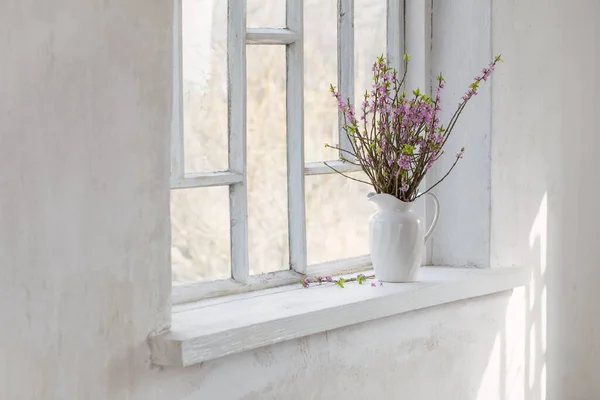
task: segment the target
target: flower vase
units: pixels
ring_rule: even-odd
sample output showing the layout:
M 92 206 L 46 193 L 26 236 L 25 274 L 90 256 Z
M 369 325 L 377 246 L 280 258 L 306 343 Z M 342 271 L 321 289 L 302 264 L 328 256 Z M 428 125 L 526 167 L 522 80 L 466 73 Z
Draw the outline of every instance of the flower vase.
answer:
M 368 200 L 376 205 L 377 211 L 369 218 L 369 244 L 370 254 L 376 277 L 381 282 L 416 282 L 419 270 L 425 250 L 425 244 L 432 233 L 438 221 L 439 209 L 439 199 L 433 194 L 428 192 L 435 204 L 435 212 L 432 224 L 426 233 L 422 222 L 413 210 L 413 202 L 404 202 L 389 194 L 381 194 L 369 193 Z

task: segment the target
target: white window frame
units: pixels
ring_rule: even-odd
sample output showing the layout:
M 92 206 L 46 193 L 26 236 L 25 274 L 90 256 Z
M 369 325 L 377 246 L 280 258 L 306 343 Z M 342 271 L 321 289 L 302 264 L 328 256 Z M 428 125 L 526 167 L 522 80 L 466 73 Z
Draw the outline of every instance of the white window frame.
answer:
M 230 198 L 231 279 L 173 285 L 172 300 L 174 304 L 296 283 L 306 276 L 353 273 L 370 269 L 370 255 L 337 260 L 317 265 L 307 266 L 305 199 L 305 176 L 335 173 L 325 162 L 343 173 L 359 171 L 359 167 L 338 160 L 304 163 L 303 40 L 303 0 L 286 0 L 286 28 L 248 28 L 246 22 L 246 0 L 228 0 L 227 61 L 229 170 L 186 174 L 184 168 L 182 41 L 182 0 L 174 0 L 174 25 L 173 99 L 171 137 L 171 190 L 220 186 L 228 186 Z M 286 47 L 286 112 L 289 255 L 289 270 L 250 276 L 248 250 L 248 228 L 246 170 L 246 49 L 248 45 L 282 45 Z M 418 54 L 411 58 L 412 83 L 430 91 L 427 66 L 430 36 L 426 34 L 429 1 L 387 0 L 387 58 L 391 66 L 402 72 L 405 44 Z M 343 98 L 354 99 L 354 0 L 338 0 L 337 38 L 338 42 L 338 88 Z M 349 149 L 348 137 L 340 127 L 341 119 L 338 123 L 340 147 Z M 405 14 L 411 17 L 422 17 L 405 28 Z M 406 37 L 417 39 L 409 44 Z M 406 32 L 407 28 L 416 33 Z

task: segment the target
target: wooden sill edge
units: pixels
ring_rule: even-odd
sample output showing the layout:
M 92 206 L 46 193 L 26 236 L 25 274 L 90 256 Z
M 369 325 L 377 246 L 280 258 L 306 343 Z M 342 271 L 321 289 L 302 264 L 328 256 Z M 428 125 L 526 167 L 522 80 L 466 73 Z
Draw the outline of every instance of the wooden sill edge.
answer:
M 171 329 L 150 338 L 152 363 L 157 366 L 184 367 L 224 356 L 355 324 L 398 314 L 505 291 L 528 284 L 530 277 L 530 269 L 525 267 L 486 268 L 422 267 L 418 283 L 386 283 L 382 286 L 372 287 L 368 284 L 359 285 L 353 282 L 342 289 L 329 285 L 319 286 L 303 289 L 296 286 L 263 293 L 255 292 L 222 303 L 204 305 L 200 303 L 195 307 L 174 314 Z

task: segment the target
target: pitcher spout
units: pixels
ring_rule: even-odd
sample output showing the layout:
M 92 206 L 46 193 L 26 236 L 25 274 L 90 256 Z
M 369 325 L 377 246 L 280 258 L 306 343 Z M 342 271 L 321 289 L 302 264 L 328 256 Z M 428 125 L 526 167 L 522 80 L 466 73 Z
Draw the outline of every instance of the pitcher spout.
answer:
M 368 201 L 374 203 L 378 210 L 383 211 L 407 211 L 411 209 L 413 203 L 404 202 L 397 198 L 389 194 L 379 194 L 372 192 L 367 195 Z

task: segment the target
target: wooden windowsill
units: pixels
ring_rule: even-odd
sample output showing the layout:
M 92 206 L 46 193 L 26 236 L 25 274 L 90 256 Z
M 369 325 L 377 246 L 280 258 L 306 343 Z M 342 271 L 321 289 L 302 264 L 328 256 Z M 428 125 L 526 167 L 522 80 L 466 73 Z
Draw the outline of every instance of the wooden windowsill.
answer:
M 296 285 L 206 300 L 178 306 L 173 309 L 172 327 L 168 331 L 150 338 L 153 364 L 163 366 L 184 367 L 220 357 L 375 319 L 508 290 L 526 285 L 529 279 L 529 268 L 513 267 L 486 269 L 442 267 L 423 267 L 417 283 L 387 283 L 373 287 L 368 283 L 361 285 L 350 283 L 344 289 L 328 284 L 305 289 Z

